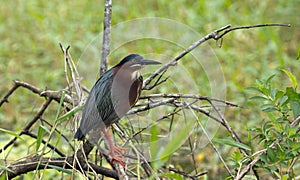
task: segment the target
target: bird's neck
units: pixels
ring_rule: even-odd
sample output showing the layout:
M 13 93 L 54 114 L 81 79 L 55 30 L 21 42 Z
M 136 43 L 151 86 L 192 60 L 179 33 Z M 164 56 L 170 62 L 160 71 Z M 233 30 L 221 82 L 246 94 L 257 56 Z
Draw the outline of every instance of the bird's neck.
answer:
M 141 72 L 138 70 L 137 70 L 131 73 L 131 80 L 133 80 L 133 81 L 137 79 L 141 76 Z
M 141 73 L 140 69 L 132 70 L 127 69 L 123 68 L 120 69 L 116 68 L 114 69 L 113 70 L 114 76 L 121 80 L 121 81 L 125 80 L 123 81 L 135 81 L 135 80 L 140 78 L 141 77 Z

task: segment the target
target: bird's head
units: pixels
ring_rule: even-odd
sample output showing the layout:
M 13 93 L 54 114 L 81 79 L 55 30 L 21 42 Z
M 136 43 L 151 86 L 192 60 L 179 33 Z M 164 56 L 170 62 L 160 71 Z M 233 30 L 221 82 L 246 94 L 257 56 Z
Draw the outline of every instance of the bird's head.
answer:
M 134 71 L 139 70 L 145 66 L 148 65 L 162 64 L 160 62 L 152 60 L 148 60 L 146 59 L 142 56 L 137 54 L 131 54 L 127 56 L 114 67 L 121 68 L 126 68 L 126 69 Z

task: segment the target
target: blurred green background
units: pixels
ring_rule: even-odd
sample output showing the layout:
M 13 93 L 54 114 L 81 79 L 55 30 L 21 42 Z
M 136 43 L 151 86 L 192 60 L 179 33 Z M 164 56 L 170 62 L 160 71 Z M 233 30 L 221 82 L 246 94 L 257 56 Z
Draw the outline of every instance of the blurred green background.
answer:
M 285 68 L 291 71 L 296 77 L 300 77 L 298 56 L 300 35 L 300 1 L 296 0 L 234 1 L 227 0 L 209 1 L 160 0 L 156 1 L 140 1 L 136 0 L 128 1 L 113 1 L 112 26 L 138 18 L 155 17 L 167 18 L 184 24 L 200 34 L 205 35 L 228 24 L 234 26 L 251 25 L 269 23 L 291 23 L 291 28 L 279 27 L 270 27 L 247 30 L 241 30 L 230 33 L 224 37 L 221 48 L 212 40 L 205 43 L 206 47 L 212 48 L 222 68 L 226 82 L 226 100 L 242 105 L 247 108 L 226 111 L 226 116 L 236 130 L 243 134 L 247 129 L 261 120 L 260 114 L 256 112 L 255 105 L 247 102 L 247 98 L 251 96 L 244 88 L 254 85 L 256 79 L 265 78 L 275 73 L 279 75 L 274 78 L 279 87 L 285 86 L 290 83 L 285 75 L 279 72 L 279 68 Z M 49 1 L 29 0 L 27 1 L 0 1 L 0 98 L 13 86 L 13 80 L 18 79 L 32 84 L 43 89 L 60 90 L 66 86 L 63 56 L 58 44 L 60 42 L 64 45 L 71 45 L 71 53 L 74 60 L 79 60 L 86 48 L 103 30 L 103 1 L 61 1 L 55 0 Z M 40 106 L 40 99 L 28 91 L 20 89 L 9 99 L 11 103 L 3 105 L 0 109 L 0 127 L 15 131 L 20 130 Z M 126 55 L 135 52 L 141 54 L 153 53 L 161 54 L 161 59 L 165 53 L 169 57 L 174 57 L 187 47 L 167 48 L 173 43 L 147 39 L 137 42 L 131 42 L 113 51 L 109 58 L 109 66 L 113 65 Z M 210 96 L 206 75 L 201 76 L 203 70 L 196 61 L 192 61 L 192 56 L 187 56 L 180 61 L 179 65 L 189 69 L 190 77 L 200 86 L 199 90 L 195 90 L 195 94 Z M 178 84 L 186 85 L 184 75 L 173 73 L 170 78 Z M 179 87 L 162 87 L 154 92 L 177 93 Z M 84 83 L 90 88 L 96 78 L 96 73 L 92 77 L 83 74 Z M 218 168 L 212 162 L 211 167 L 205 167 L 217 172 Z M 1 134 L 0 139 L 1 147 L 5 139 Z M 121 36 L 130 36 L 127 34 L 117 34 Z M 168 58 L 160 60 L 167 63 Z M 172 34 L 174 30 L 170 29 L 168 33 Z M 203 58 L 209 60 L 204 53 Z M 79 66 L 86 63 L 80 61 Z M 98 66 L 98 63 L 90 66 Z M 207 163 L 212 160 L 206 159 Z M 172 69 L 176 71 L 176 66 Z

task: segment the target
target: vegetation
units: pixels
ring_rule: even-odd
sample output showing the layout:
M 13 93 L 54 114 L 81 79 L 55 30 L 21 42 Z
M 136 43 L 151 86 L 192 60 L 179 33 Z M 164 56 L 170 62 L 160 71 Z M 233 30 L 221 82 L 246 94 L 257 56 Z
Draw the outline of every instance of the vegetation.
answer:
M 160 0 L 156 1 L 113 1 L 111 54 L 109 56 L 109 66 L 113 65 L 129 53 L 138 53 L 147 57 L 166 63 L 203 36 L 225 25 L 239 26 L 269 23 L 290 23 L 291 27 L 271 27 L 234 31 L 223 37 L 222 41 L 207 41 L 179 61 L 178 65 L 169 69 L 163 77 L 170 76 L 166 82 L 149 91 L 142 92 L 145 96 L 156 93 L 163 94 L 190 94 L 221 99 L 231 102 L 233 106 L 217 107 L 224 111 L 224 117 L 242 141 L 237 143 L 228 130 L 201 113 L 193 114 L 190 109 L 182 110 L 172 118 L 155 123 L 161 116 L 177 110 L 174 106 L 164 106 L 129 117 L 130 121 L 125 118 L 120 121 L 120 128 L 126 130 L 126 135 L 131 136 L 147 125 L 152 124 L 132 142 L 124 146 L 130 150 L 129 154 L 141 158 L 137 153 L 145 148 L 141 142 L 152 142 L 144 144 L 148 148 L 143 151 L 149 155 L 153 172 L 152 177 L 167 177 L 179 179 L 199 175 L 203 178 L 217 179 L 231 176 L 224 166 L 227 165 L 234 176 L 257 157 L 260 157 L 255 166 L 246 176 L 255 178 L 255 172 L 259 177 L 266 178 L 270 177 L 283 179 L 294 178 L 300 173 L 299 164 L 299 126 L 296 121 L 299 114 L 300 105 L 298 88 L 300 73 L 297 69 L 299 65 L 299 42 L 300 36 L 298 16 L 299 6 L 297 1 L 277 0 L 234 2 L 228 0 L 212 1 L 171 1 Z M 103 1 L 89 1 L 63 2 L 55 0 L 48 2 L 29 0 L 0 2 L 0 74 L 0 101 L 14 85 L 13 80 L 23 81 L 33 85 L 42 91 L 47 90 L 57 91 L 62 97 L 69 97 L 69 92 L 61 91 L 67 87 L 64 57 L 58 43 L 71 46 L 70 51 L 82 78 L 81 84 L 90 88 L 98 77 L 103 21 Z M 59 157 L 59 153 L 53 151 L 47 144 L 55 145 L 65 155 L 70 155 L 81 144 L 72 140 L 79 117 L 81 106 L 72 106 L 67 110 L 60 99 L 55 99 L 58 103 L 51 103 L 40 121 L 32 126 L 28 132 L 33 134 L 37 138 L 24 134 L 18 134 L 35 116 L 45 102 L 45 98 L 35 94 L 25 88 L 19 88 L 0 108 L 0 147 L 4 147 L 13 137 L 17 138 L 16 142 L 1 154 L 0 169 L 9 171 L 8 165 L 29 156 L 42 155 L 49 157 Z M 58 177 L 84 177 L 78 171 L 51 166 L 54 170 L 36 170 L 18 177 L 28 179 L 38 177 L 47 179 Z M 130 164 L 131 175 L 146 177 L 139 159 Z M 197 100 L 196 104 L 208 112 L 217 112 L 208 101 Z M 93 162 L 110 167 L 106 161 L 97 159 L 99 152 L 92 150 Z M 115 140 L 120 146 L 126 142 L 126 138 L 119 137 L 120 132 L 115 127 Z M 155 69 L 146 68 L 144 77 L 150 75 Z M 210 134 L 212 142 L 206 141 L 205 130 Z M 171 137 L 168 142 L 158 140 L 165 136 Z M 224 165 L 217 152 L 224 158 Z M 146 103 L 147 97 L 139 102 Z M 181 96 L 177 101 L 184 102 Z M 193 99 L 184 103 L 193 103 Z M 146 37 L 138 37 L 139 33 Z M 0 178 L 6 179 L 3 174 Z

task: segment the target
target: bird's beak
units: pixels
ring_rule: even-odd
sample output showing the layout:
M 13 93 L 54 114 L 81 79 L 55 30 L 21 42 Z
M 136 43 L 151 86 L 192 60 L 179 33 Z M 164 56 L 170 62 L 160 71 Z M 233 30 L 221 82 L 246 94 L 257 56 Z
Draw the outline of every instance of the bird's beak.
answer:
M 150 65 L 163 64 L 157 61 L 144 59 L 141 61 L 141 65 Z

